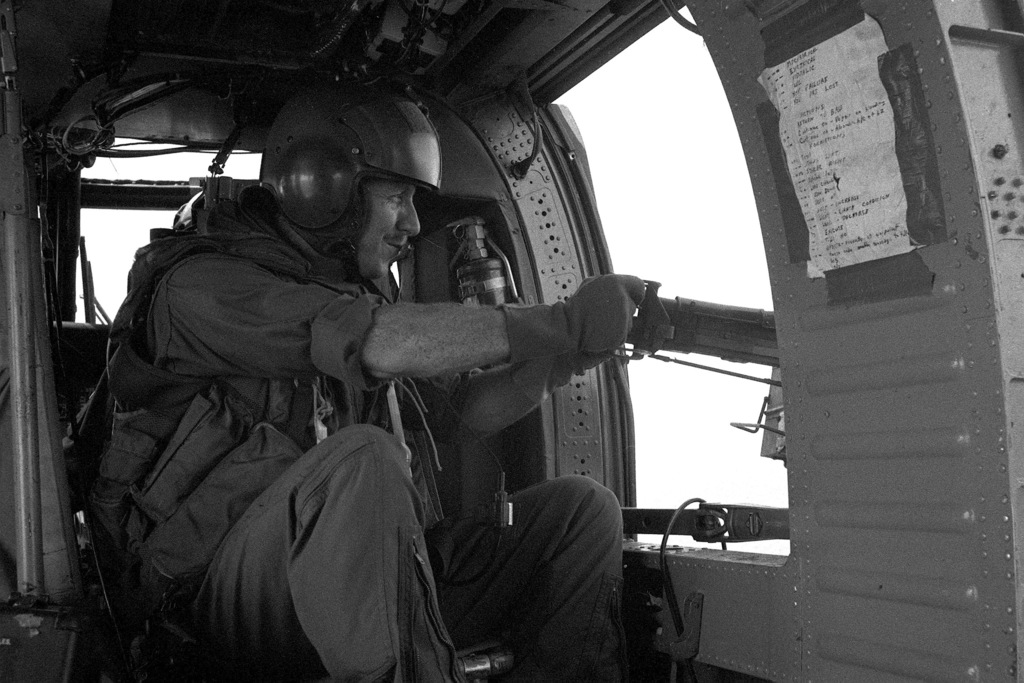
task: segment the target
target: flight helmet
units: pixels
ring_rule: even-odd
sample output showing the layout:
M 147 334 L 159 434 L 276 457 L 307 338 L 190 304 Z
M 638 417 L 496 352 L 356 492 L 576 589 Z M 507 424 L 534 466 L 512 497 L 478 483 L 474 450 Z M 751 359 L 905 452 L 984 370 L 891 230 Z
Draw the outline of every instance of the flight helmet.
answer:
M 289 101 L 278 114 L 268 134 L 261 164 L 260 183 L 275 195 L 283 213 L 292 223 L 313 232 L 334 225 L 354 205 L 360 181 L 365 177 L 395 178 L 435 190 L 439 188 L 441 169 L 440 143 L 435 128 L 417 104 L 408 99 L 377 90 L 351 90 L 332 88 L 303 92 Z

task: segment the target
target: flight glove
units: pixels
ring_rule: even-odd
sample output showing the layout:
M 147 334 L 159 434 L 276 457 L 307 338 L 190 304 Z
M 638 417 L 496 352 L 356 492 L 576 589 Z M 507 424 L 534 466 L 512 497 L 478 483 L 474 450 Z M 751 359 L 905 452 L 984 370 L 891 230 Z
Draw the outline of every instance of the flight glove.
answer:
M 605 361 L 625 342 L 634 312 L 643 298 L 645 286 L 640 278 L 623 275 L 601 275 L 584 281 L 576 293 L 565 302 L 527 307 L 504 306 L 510 350 L 510 361 L 513 365 L 529 363 L 537 367 L 523 368 L 516 374 L 535 376 L 540 368 L 546 368 L 548 389 L 565 384 L 574 373 L 580 373 Z

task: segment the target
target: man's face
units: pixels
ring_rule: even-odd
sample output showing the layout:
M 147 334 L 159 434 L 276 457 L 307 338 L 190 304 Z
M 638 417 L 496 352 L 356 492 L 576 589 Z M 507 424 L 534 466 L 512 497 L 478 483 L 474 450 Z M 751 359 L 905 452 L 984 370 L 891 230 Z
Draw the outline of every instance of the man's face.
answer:
M 376 279 L 385 275 L 391 265 L 405 249 L 409 239 L 419 233 L 420 227 L 413 201 L 415 186 L 409 183 L 379 179 L 367 179 L 362 185 L 366 207 L 365 228 L 357 244 L 357 261 L 360 274 L 366 279 Z

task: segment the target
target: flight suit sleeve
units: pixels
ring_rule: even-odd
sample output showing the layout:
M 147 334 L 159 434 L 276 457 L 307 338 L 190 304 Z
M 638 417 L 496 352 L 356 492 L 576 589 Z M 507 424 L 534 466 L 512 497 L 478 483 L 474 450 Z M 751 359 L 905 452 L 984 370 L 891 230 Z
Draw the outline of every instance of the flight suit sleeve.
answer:
M 364 294 L 356 298 L 339 297 L 320 310 L 312 324 L 311 357 L 313 364 L 324 374 L 341 379 L 357 390 L 367 390 L 383 383 L 366 373 L 362 364 L 362 344 L 373 321 L 374 310 L 385 303 L 382 297 L 369 294 Z
M 156 366 L 185 375 L 212 376 L 249 376 L 273 378 L 306 378 L 325 373 L 361 389 L 371 381 L 361 368 L 361 346 L 373 319 L 373 310 L 386 303 L 383 297 L 367 293 L 353 285 L 350 291 L 338 291 L 316 283 L 297 282 L 240 259 L 219 255 L 205 255 L 184 261 L 169 272 L 158 286 L 150 309 L 149 346 Z

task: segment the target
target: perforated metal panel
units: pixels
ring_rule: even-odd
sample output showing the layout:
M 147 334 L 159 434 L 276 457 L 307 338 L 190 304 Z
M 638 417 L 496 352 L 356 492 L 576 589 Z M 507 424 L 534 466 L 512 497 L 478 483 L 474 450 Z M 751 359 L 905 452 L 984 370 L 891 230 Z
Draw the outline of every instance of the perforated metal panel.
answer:
M 535 143 L 533 120 L 525 121 L 508 101 L 496 101 L 470 115 L 471 121 L 507 175 L 511 199 L 521 219 L 522 230 L 513 233 L 531 262 L 520 266 L 521 276 L 531 280 L 535 294 L 527 297 L 527 303 L 552 303 L 563 300 L 575 293 L 586 276 L 603 270 L 597 257 L 586 247 L 596 240 L 586 232 L 600 227 L 582 222 L 565 178 L 559 178 L 559 166 L 552 166 L 550 149 L 541 150 L 524 178 L 513 177 L 512 165 L 530 157 Z M 622 436 L 615 433 L 609 441 L 602 418 L 611 412 L 605 404 L 613 398 L 610 378 L 605 369 L 591 369 L 555 393 L 549 405 L 542 407 L 552 428 L 548 475 L 579 474 L 591 477 L 615 490 L 624 486 L 621 472 L 622 453 L 608 451 L 617 448 Z

